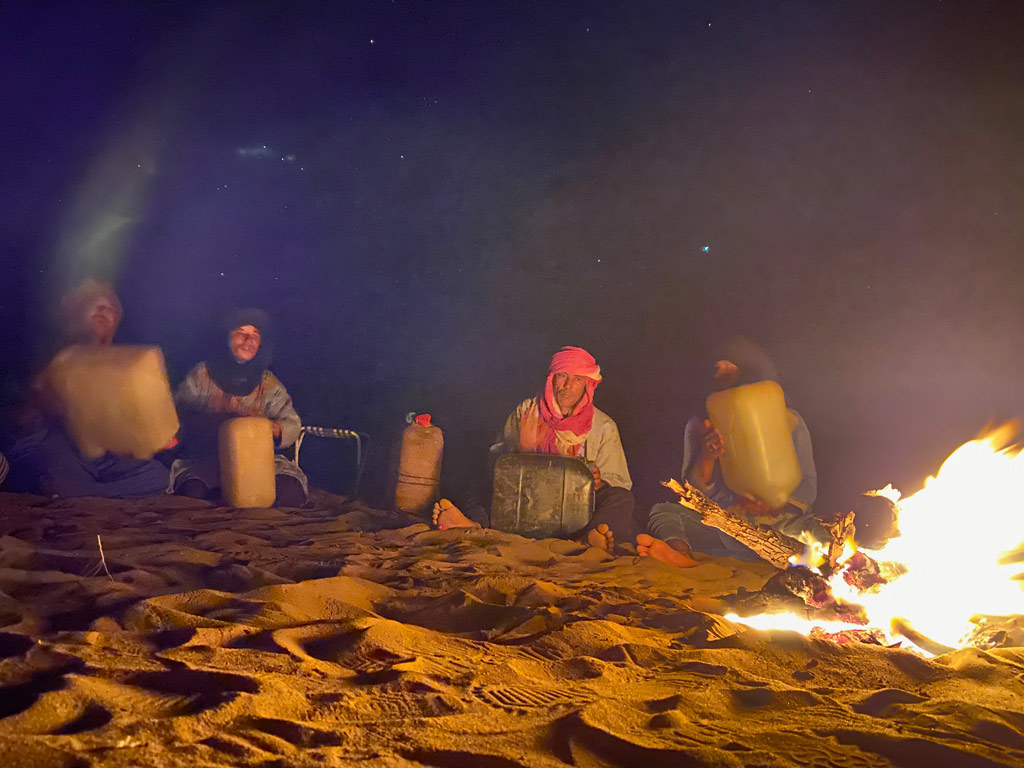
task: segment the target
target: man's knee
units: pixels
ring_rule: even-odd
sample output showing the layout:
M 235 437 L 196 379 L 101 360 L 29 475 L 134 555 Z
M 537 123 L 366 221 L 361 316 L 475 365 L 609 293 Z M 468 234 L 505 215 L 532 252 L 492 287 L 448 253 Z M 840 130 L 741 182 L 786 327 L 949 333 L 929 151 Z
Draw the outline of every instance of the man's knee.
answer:
M 632 515 L 635 502 L 634 496 L 630 490 L 621 487 L 605 485 L 596 492 L 595 503 L 605 509 L 613 509 L 624 514 Z
M 678 503 L 665 502 L 654 505 L 649 513 L 647 528 L 650 533 L 658 538 L 666 539 L 670 538 L 687 540 L 686 531 L 686 515 L 687 509 Z

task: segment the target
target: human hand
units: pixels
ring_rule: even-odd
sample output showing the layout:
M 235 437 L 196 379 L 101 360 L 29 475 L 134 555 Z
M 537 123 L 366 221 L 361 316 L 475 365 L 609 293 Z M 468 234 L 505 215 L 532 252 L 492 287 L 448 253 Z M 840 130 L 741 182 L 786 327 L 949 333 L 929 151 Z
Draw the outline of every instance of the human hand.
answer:
M 752 499 L 742 498 L 733 508 L 741 514 L 752 517 L 764 516 L 773 512 L 773 508 L 765 502 L 759 499 Z
M 702 444 L 702 457 L 713 462 L 724 453 L 724 442 L 721 433 L 711 424 L 710 420 L 705 419 L 703 423 Z
M 597 464 L 593 464 L 592 467 L 591 466 L 594 479 L 594 489 L 596 490 L 600 488 L 604 483 L 601 477 L 601 473 L 599 468 Z

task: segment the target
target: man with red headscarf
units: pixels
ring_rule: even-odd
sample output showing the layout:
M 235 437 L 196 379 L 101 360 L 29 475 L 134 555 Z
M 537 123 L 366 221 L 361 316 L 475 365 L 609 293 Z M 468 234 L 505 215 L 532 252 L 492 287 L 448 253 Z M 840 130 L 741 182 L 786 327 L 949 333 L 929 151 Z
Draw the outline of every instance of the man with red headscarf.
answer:
M 617 426 L 609 416 L 593 405 L 594 391 L 602 379 L 599 366 L 591 355 L 580 347 L 566 346 L 552 357 L 542 396 L 529 398 L 521 402 L 506 421 L 500 441 L 490 449 L 493 455 L 518 451 L 577 457 L 587 462 L 594 474 L 595 500 L 594 514 L 584 532 L 588 543 L 610 551 L 615 542 L 633 541 L 633 505 L 632 484 Z M 434 521 L 439 529 L 477 526 L 447 500 L 442 499 L 434 508 Z

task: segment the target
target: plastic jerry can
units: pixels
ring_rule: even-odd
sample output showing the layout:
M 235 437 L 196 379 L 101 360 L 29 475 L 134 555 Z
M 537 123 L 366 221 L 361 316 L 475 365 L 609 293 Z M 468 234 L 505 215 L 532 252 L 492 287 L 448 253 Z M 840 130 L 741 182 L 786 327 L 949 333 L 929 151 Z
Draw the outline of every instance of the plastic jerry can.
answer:
M 108 452 L 146 460 L 168 445 L 178 432 L 179 424 L 161 350 L 152 346 L 94 346 L 72 345 L 58 353 L 47 368 L 45 377 L 60 402 L 67 428 L 85 458 L 97 458 Z
M 395 505 L 398 510 L 413 514 L 424 514 L 439 497 L 439 483 L 444 441 L 442 429 L 431 423 L 430 414 L 419 414 L 402 433 L 397 480 L 395 490 Z
M 238 508 L 259 508 L 272 506 L 276 498 L 274 445 L 272 425 L 269 419 L 262 417 L 237 417 L 224 422 L 219 431 L 220 479 L 223 499 L 231 506 Z
M 706 404 L 711 423 L 723 436 L 724 453 L 720 458 L 725 483 L 731 490 L 746 497 L 760 499 L 775 509 L 783 506 L 800 483 L 802 475 L 792 436 L 795 420 L 786 407 L 783 390 L 775 381 L 762 381 L 713 393 L 707 399 Z
M 532 538 L 572 537 L 587 525 L 591 517 L 593 506 L 593 474 L 584 461 L 576 458 L 534 453 L 509 453 L 500 457 L 495 464 L 493 494 L 491 512 L 491 528 Z

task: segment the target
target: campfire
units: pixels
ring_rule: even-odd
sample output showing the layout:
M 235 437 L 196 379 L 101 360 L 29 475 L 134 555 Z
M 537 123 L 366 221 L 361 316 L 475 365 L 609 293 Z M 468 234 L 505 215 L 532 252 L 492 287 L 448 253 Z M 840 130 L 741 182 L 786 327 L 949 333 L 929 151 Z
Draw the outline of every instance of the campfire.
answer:
M 849 534 L 850 515 L 835 526 L 833 547 L 797 545 L 791 538 L 784 544 L 794 548 L 788 567 L 767 583 L 762 592 L 795 595 L 804 602 L 800 610 L 783 613 L 765 612 L 746 616 L 758 603 L 747 600 L 744 608 L 726 618 L 761 629 L 784 629 L 843 642 L 855 640 L 892 645 L 909 643 L 927 655 L 936 655 L 969 645 L 985 648 L 1024 644 L 1022 563 L 1024 554 L 1024 451 L 1012 442 L 1017 428 L 1010 424 L 963 445 L 947 458 L 936 475 L 927 479 L 922 489 L 905 500 L 891 487 L 875 492 L 898 503 L 900 534 L 877 551 L 858 551 Z M 692 501 L 693 488 L 671 484 L 685 504 L 701 511 L 706 522 L 728 531 L 733 522 L 708 521 L 708 514 Z M 739 539 L 760 553 L 755 526 Z M 777 566 L 780 555 L 777 535 L 766 546 Z

